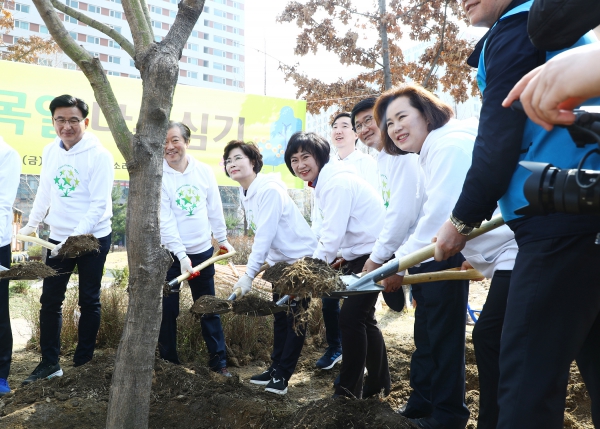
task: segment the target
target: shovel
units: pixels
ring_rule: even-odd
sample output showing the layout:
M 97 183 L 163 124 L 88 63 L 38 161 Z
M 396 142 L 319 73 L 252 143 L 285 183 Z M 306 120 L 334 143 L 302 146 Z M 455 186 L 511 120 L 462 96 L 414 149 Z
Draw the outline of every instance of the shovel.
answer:
M 57 245 L 44 240 L 37 237 L 23 235 L 17 233 L 16 238 L 21 241 L 35 243 L 39 245 L 52 251 Z M 63 256 L 63 258 L 74 258 L 78 256 L 74 254 L 68 254 Z
M 194 278 L 199 276 L 201 270 L 218 261 L 229 258 L 236 254 L 235 250 L 227 253 L 223 253 L 219 250 L 218 252 L 214 253 L 212 257 L 206 260 L 200 264 L 192 268 L 192 273 L 186 272 L 168 282 L 166 285 L 166 289 L 167 289 L 172 293 L 178 293 L 180 289 L 172 289 L 177 285 L 186 280 L 190 280 Z
M 434 256 L 434 252 L 436 243 L 431 243 L 423 248 L 401 258 L 396 258 L 388 262 L 379 268 L 367 274 L 360 276 L 353 274 L 341 277 L 342 282 L 345 284 L 347 290 L 331 292 L 327 297 L 338 297 L 349 296 L 352 291 L 361 291 L 360 293 L 378 292 L 384 289 L 376 283 L 377 282 L 409 268 Z M 489 221 L 482 224 L 479 228 L 475 229 L 467 236 L 467 240 L 470 240 L 503 225 L 504 221 L 501 215 L 497 215 Z

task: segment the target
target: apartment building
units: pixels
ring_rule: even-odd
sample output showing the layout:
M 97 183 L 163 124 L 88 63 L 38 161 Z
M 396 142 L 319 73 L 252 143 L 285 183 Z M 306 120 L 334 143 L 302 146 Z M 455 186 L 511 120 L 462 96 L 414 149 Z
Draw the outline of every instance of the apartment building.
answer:
M 180 66 L 179 84 L 191 85 L 216 89 L 244 92 L 245 61 L 244 30 L 244 2 L 239 0 L 207 0 L 202 13 L 183 51 Z M 101 61 L 108 75 L 140 79 L 140 75 L 129 55 L 115 42 L 102 33 L 71 17 L 59 12 L 58 14 L 72 38 Z M 13 44 L 19 38 L 34 35 L 49 37 L 48 31 L 31 0 L 11 0 L 4 3 L 4 7 L 13 14 L 15 28 L 8 34 L 1 35 L 5 44 Z M 64 0 L 67 5 L 111 27 L 130 40 L 131 35 L 120 0 Z M 178 9 L 176 0 L 147 0 L 151 20 L 156 40 L 160 41 L 166 36 L 174 21 Z M 76 70 L 76 65 L 65 55 L 42 59 L 39 64 Z

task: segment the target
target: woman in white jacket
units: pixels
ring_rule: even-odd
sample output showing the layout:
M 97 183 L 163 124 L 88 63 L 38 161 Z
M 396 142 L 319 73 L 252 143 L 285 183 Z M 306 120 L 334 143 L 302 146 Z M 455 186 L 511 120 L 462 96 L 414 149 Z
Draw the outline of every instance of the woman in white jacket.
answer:
M 399 154 L 417 153 L 424 176 L 425 199 L 421 210 L 422 214 L 414 231 L 396 252 L 396 257 L 402 257 L 429 244 L 441 225 L 445 222 L 460 194 L 466 173 L 471 165 L 471 156 L 477 131 L 477 121 L 459 121 L 452 119 L 452 109 L 428 91 L 418 85 L 404 85 L 387 91 L 379 97 L 375 106 L 375 118 L 381 129 L 386 151 Z M 407 404 L 398 411 L 403 415 L 414 420 L 418 427 L 431 428 L 464 429 L 469 417 L 469 412 L 464 402 L 465 390 L 465 375 L 464 358 L 466 313 L 469 281 L 441 281 L 412 286 L 413 295 L 418 303 L 415 315 L 415 351 L 412 356 L 411 363 L 410 382 L 413 390 Z M 410 269 L 410 274 L 438 271 L 461 266 L 464 258 L 458 253 L 455 258 L 440 263 L 430 260 Z M 386 292 L 395 292 L 400 287 L 395 284 L 391 287 L 386 286 Z
M 251 290 L 253 279 L 258 273 L 262 264 L 266 262 L 271 266 L 279 262 L 292 263 L 305 256 L 311 256 L 317 244 L 317 239 L 296 205 L 287 193 L 287 188 L 277 174 L 260 174 L 264 162 L 256 144 L 233 140 L 225 147 L 223 158 L 227 175 L 240 184 L 240 198 L 244 207 L 250 228 L 254 233 L 254 240 L 245 275 L 234 285 L 234 290 L 240 288 L 243 295 Z M 271 366 L 262 373 L 251 377 L 251 383 L 265 386 L 265 391 L 283 395 L 287 393 L 288 382 L 294 371 L 304 343 L 305 329 L 300 329 L 298 335 L 294 329 L 294 314 L 302 307 L 306 309 L 309 303 L 308 299 L 290 301 L 291 313 L 279 312 L 274 315 L 274 341 Z M 274 293 L 273 300 L 277 301 L 280 297 Z
M 343 163 L 329 158 L 329 144 L 316 133 L 298 133 L 293 134 L 286 148 L 285 161 L 290 171 L 313 187 L 323 217 L 320 238 L 313 257 L 331 264 L 336 258 L 339 249 L 343 258 L 347 261 L 343 268 L 345 274 L 360 273 L 381 230 L 385 216 L 384 207 L 376 190 Z M 379 294 L 374 293 L 349 297 L 345 299 L 339 315 L 339 324 L 341 332 L 343 358 L 340 379 L 335 395 L 358 398 L 371 396 L 383 392 L 386 396 L 390 390 L 390 378 L 385 343 L 375 317 L 375 305 Z M 363 387 L 363 380 L 365 365 L 368 371 L 368 377 Z
M 167 273 L 166 282 L 186 272 L 192 272 L 192 267 L 200 264 L 211 257 L 213 253 L 211 234 L 227 252 L 232 249 L 226 238 L 226 228 L 220 196 L 214 173 L 209 166 L 186 154 L 186 149 L 189 144 L 191 132 L 187 126 L 178 122 L 170 122 L 167 134 L 163 167 L 160 220 L 161 242 L 171 253 L 174 261 Z M 173 293 L 163 298 L 163 314 L 159 336 L 159 352 L 161 357 L 176 364 L 180 363 L 177 353 L 177 317 L 179 313 L 179 293 Z M 226 349 L 223 331 L 219 315 L 204 315 L 201 319 L 202 334 L 208 348 L 210 369 L 225 376 L 231 376 L 226 366 Z M 194 301 L 204 295 L 215 295 L 214 286 L 214 265 L 210 265 L 201 271 L 200 275 L 188 281 Z

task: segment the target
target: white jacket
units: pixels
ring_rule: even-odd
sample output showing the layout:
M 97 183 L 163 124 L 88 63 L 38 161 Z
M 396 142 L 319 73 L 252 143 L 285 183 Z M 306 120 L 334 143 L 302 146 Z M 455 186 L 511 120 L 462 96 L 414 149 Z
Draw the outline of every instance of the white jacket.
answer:
M 357 174 L 375 189 L 379 190 L 379 176 L 377 162 L 369 155 L 355 149 L 352 153 L 342 160 L 336 154 L 336 160 L 343 163 L 346 167 L 354 169 Z M 320 210 L 318 203 L 315 198 L 311 219 L 312 226 L 311 227 L 318 239 L 320 235 L 322 217 L 317 215 Z
M 10 244 L 12 233 L 12 229 L 13 213 L 12 209 L 16 196 L 20 181 L 21 163 L 20 157 L 17 151 L 7 144 L 0 135 L 0 248 Z
M 419 154 L 421 167 L 424 171 L 425 187 L 425 197 L 422 209 L 422 215 L 414 232 L 396 253 L 396 257 L 402 257 L 430 244 L 432 239 L 449 216 L 461 192 L 466 175 L 470 167 L 474 142 L 477 135 L 477 121 L 472 119 L 463 121 L 452 119 L 445 125 L 429 133 Z
M 96 136 L 89 132 L 85 132 L 81 140 L 67 151 L 58 137 L 44 148 L 42 155 L 43 163 L 39 185 L 29 219 L 28 225 L 35 227 L 43 220 L 51 227 L 50 238 L 62 242 L 71 235 L 92 234 L 98 238 L 109 235 L 111 231 L 112 203 L 111 195 L 114 181 L 113 158 L 109 151 L 104 148 Z
M 240 197 L 245 210 L 249 226 L 255 234 L 251 254 L 248 261 L 246 273 L 253 279 L 259 271 L 262 264 L 266 262 L 271 266 L 279 262 L 292 263 L 303 257 L 312 255 L 317 245 L 317 240 L 303 216 L 296 205 L 288 194 L 286 186 L 281 180 L 278 174 L 258 174 L 248 189 L 245 196 L 241 187 L 240 189 Z
M 487 278 L 492 278 L 496 270 L 513 270 L 515 259 L 518 252 L 518 246 L 514 238 L 514 233 L 506 224 L 474 239 L 467 241 L 465 247 L 461 252 L 467 261 Z M 500 214 L 500 209 L 497 208 L 493 215 Z
M 363 255 L 370 254 L 382 227 L 385 214 L 381 198 L 373 187 L 368 185 L 362 178 L 358 177 L 353 169 L 349 169 L 340 161 L 332 160 L 321 169 L 318 177 L 315 190 L 316 197 L 320 210 L 319 214 L 322 218 L 322 226 L 318 246 L 312 257 L 331 263 L 335 260 L 338 250 L 341 249 L 342 257 L 348 261 L 353 260 Z
M 379 153 L 377 161 L 380 178 L 380 184 L 379 188 L 386 210 L 384 225 L 374 246 L 370 258 L 375 262 L 381 264 L 391 258 L 395 252 L 415 230 L 424 200 L 424 192 L 422 188 L 424 180 L 422 171 L 419 164 L 419 156 L 415 154 L 399 155 L 391 155 L 383 150 Z
M 183 174 L 173 169 L 163 159 L 163 172 L 161 196 L 160 228 L 161 234 L 161 243 L 181 260 L 187 254 L 198 254 L 206 251 L 212 247 L 211 240 L 211 230 L 216 240 L 220 242 L 227 239 L 226 228 L 220 195 L 215 176 L 210 167 L 186 154 L 188 165 Z

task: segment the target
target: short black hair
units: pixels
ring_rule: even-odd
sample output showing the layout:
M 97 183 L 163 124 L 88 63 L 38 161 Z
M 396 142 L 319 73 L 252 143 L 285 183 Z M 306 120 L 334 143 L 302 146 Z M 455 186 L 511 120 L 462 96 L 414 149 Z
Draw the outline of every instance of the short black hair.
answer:
M 253 165 L 253 171 L 257 174 L 260 172 L 263 166 L 263 157 L 255 143 L 251 142 L 245 142 L 238 140 L 232 140 L 225 146 L 223 156 L 224 162 L 228 157 L 230 152 L 236 148 L 241 150 L 248 158 Z M 225 167 L 225 173 L 229 178 L 229 175 Z
M 167 131 L 168 130 L 172 128 L 177 127 L 180 129 L 181 134 L 184 139 L 184 140 L 187 145 L 190 141 L 191 135 L 191 131 L 189 127 L 183 123 L 182 122 L 170 121 L 168 127 Z
M 320 172 L 324 165 L 328 163 L 330 158 L 330 147 L 328 142 L 324 138 L 317 134 L 312 132 L 296 132 L 291 137 L 287 145 L 284 157 L 287 166 L 290 172 L 295 176 L 295 174 L 291 166 L 291 157 L 300 151 L 305 151 L 311 154 L 315 159 Z
M 355 116 L 361 112 L 367 110 L 371 110 L 374 108 L 376 101 L 376 97 L 370 97 L 360 101 L 352 107 L 351 115 L 351 119 L 352 127 L 355 128 Z
M 83 118 L 87 118 L 89 111 L 89 107 L 84 101 L 80 99 L 67 94 L 64 94 L 53 99 L 49 106 L 52 116 L 54 116 L 55 108 L 66 107 L 77 107 L 81 111 Z
M 333 126 L 336 121 L 340 118 L 343 117 L 347 117 L 351 119 L 351 114 L 347 112 L 340 112 L 342 113 L 338 113 L 333 119 L 331 123 L 331 126 Z

